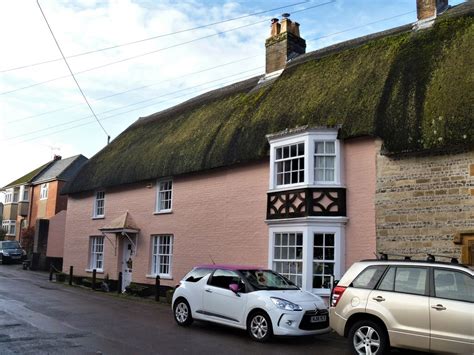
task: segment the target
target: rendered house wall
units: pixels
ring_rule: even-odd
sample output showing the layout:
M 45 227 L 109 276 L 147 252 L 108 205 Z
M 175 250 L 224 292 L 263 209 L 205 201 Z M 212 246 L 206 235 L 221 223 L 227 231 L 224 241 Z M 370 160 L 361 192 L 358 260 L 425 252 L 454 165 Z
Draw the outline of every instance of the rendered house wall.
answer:
M 194 265 L 206 263 L 229 263 L 268 266 L 268 227 L 265 222 L 266 214 L 267 193 L 269 186 L 269 160 L 259 162 L 173 178 L 173 199 L 172 214 L 154 214 L 156 201 L 156 181 L 146 181 L 105 190 L 105 218 L 93 219 L 94 192 L 69 195 L 66 225 L 66 236 L 64 254 L 64 267 L 74 266 L 75 274 L 88 276 L 90 236 L 101 236 L 99 229 L 105 226 L 127 210 L 140 230 L 138 237 L 137 252 L 133 261 L 133 282 L 154 283 L 154 277 L 147 278 L 151 271 L 151 246 L 152 234 L 172 234 L 174 238 L 172 272 L 173 280 L 162 279 L 162 285 L 174 286 Z M 347 204 L 349 221 L 346 227 L 346 266 L 359 259 L 371 257 L 375 248 L 375 214 L 374 210 L 376 145 L 375 139 L 358 139 L 344 143 L 344 155 L 346 183 L 348 194 Z M 116 279 L 121 266 L 121 245 L 125 237 L 108 234 L 104 241 L 104 275 Z

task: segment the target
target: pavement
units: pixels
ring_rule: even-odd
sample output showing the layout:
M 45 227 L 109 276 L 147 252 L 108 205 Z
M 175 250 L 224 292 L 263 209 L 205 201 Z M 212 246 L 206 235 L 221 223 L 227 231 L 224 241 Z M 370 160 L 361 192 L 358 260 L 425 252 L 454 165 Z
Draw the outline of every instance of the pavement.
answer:
M 321 336 L 299 337 L 290 338 L 286 337 L 272 339 L 271 342 L 263 344 L 252 341 L 245 331 L 204 322 L 195 321 L 190 327 L 184 328 L 176 325 L 169 305 L 139 298 L 95 291 L 76 286 L 50 282 L 48 273 L 26 270 L 22 270 L 20 265 L 0 265 L 0 354 L 172 354 L 298 354 L 321 353 L 325 355 L 340 354 L 349 354 L 347 340 L 333 333 Z

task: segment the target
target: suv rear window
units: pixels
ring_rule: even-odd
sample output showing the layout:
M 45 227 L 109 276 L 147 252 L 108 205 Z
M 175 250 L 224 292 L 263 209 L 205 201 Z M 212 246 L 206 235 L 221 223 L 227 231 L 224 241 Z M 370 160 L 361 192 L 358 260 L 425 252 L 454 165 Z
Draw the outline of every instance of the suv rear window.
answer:
M 371 266 L 363 270 L 352 283 L 352 287 L 358 288 L 369 289 L 373 289 L 386 269 L 386 265 L 379 265 L 375 266 Z

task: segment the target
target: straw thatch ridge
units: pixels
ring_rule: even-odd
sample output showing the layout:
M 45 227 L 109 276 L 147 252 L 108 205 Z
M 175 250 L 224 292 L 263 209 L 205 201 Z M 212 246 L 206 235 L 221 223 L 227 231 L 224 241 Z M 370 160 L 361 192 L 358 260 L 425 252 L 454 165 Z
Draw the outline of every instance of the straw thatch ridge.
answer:
M 210 92 L 169 109 L 138 120 L 89 161 L 74 180 L 63 192 L 72 193 L 223 167 L 264 158 L 268 155 L 268 144 L 264 135 L 299 126 L 342 126 L 340 137 L 344 139 L 366 135 L 382 138 L 384 150 L 389 153 L 406 152 L 473 146 L 474 136 L 473 118 L 474 88 L 474 24 L 472 3 L 468 3 L 447 12 L 431 29 L 415 32 L 406 27 L 348 42 L 341 45 L 307 54 L 293 61 L 278 79 L 271 84 L 255 90 L 259 77 Z

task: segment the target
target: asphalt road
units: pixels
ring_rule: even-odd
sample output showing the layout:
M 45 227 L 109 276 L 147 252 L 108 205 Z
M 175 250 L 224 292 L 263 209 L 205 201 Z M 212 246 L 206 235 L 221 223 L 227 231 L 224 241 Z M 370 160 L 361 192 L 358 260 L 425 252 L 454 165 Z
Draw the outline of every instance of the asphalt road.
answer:
M 202 322 L 194 322 L 190 328 L 183 328 L 176 325 L 169 305 L 146 300 L 97 292 L 87 289 L 49 282 L 47 273 L 21 270 L 20 265 L 0 265 L 0 354 L 177 354 L 322 354 L 327 355 L 348 353 L 345 339 L 333 334 L 321 336 L 290 338 L 277 338 L 266 344 L 261 344 L 250 340 L 245 331 Z

